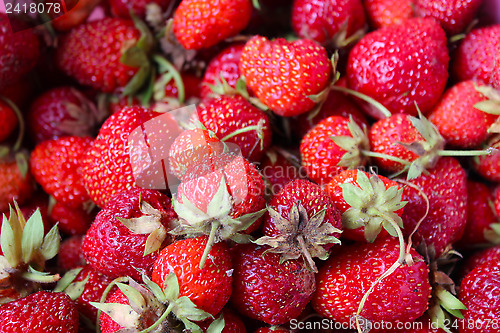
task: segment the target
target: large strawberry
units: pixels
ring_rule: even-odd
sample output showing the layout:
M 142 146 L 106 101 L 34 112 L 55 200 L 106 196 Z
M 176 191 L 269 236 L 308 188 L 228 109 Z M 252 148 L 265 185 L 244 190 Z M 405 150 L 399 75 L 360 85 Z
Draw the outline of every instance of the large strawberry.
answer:
M 174 15 L 173 30 L 176 37 L 182 46 L 187 49 L 200 49 L 212 46 L 227 38 L 235 35 L 245 28 L 250 19 L 252 8 L 252 2 L 249 0 L 224 0 L 213 2 L 202 0 L 183 0 L 179 5 Z
M 444 90 L 448 77 L 448 63 L 449 59 L 446 36 L 443 30 L 435 20 L 427 18 L 418 18 L 404 21 L 400 24 L 385 27 L 365 35 L 355 46 L 351 51 L 348 58 L 347 73 L 348 83 L 351 88 L 371 97 L 381 103 L 393 113 L 404 113 L 416 115 L 416 103 L 425 115 L 439 99 Z M 379 114 L 373 114 L 379 118 Z
M 28 332 L 33 333 L 77 333 L 79 328 L 78 317 L 78 312 L 71 298 L 66 293 L 55 293 L 47 291 L 40 291 L 23 298 L 0 307 L 0 331 L 6 333 Z
M 280 255 L 272 253 L 263 254 L 270 248 L 249 244 L 239 245 L 232 249 L 234 271 L 233 276 L 233 293 L 231 297 L 232 304 L 241 313 L 249 317 L 263 321 L 269 324 L 283 324 L 299 316 L 309 302 L 316 287 L 313 272 L 309 271 L 302 260 L 289 260 L 280 264 Z
M 264 104 L 277 114 L 283 116 L 294 116 L 308 111 L 314 108 L 315 104 L 309 96 L 318 94 L 329 86 L 332 76 L 332 67 L 325 49 L 311 40 L 301 39 L 291 42 L 281 38 L 271 41 L 264 37 L 255 36 L 246 43 L 241 55 L 239 68 L 249 87 Z
M 427 310 L 431 289 L 428 276 L 429 270 L 422 257 L 412 248 L 409 253 L 413 259 L 413 264 L 407 263 L 402 263 L 390 274 L 377 283 L 366 299 L 362 298 L 379 278 L 390 268 L 399 256 L 399 245 L 397 240 L 393 238 L 385 238 L 370 244 L 355 244 L 345 247 L 327 261 L 326 265 L 321 268 L 316 278 L 317 288 L 312 300 L 313 307 L 318 313 L 339 323 L 350 323 L 351 328 L 355 328 L 356 314 L 368 320 L 383 321 L 394 323 L 412 321 L 418 318 Z
M 173 228 L 173 221 L 176 217 L 168 197 L 156 191 L 139 189 L 134 189 L 120 193 L 114 197 L 98 215 L 88 231 L 82 245 L 83 251 L 88 264 L 106 275 L 114 278 L 124 276 L 130 276 L 138 280 L 141 276 L 137 269 L 142 270 L 150 276 L 152 272 L 154 262 L 158 256 L 160 249 L 171 241 L 167 232 Z
M 335 244 L 340 244 L 339 238 L 342 227 L 340 216 L 332 200 L 318 185 L 306 180 L 294 180 L 286 185 L 279 193 L 272 197 L 268 205 L 268 211 L 264 218 L 263 232 L 265 236 L 258 239 L 255 244 L 268 245 L 274 248 L 268 251 L 281 254 L 281 261 L 302 258 L 310 270 L 318 271 L 312 258 L 317 257 L 323 260 L 327 259 L 329 254 L 328 250 Z

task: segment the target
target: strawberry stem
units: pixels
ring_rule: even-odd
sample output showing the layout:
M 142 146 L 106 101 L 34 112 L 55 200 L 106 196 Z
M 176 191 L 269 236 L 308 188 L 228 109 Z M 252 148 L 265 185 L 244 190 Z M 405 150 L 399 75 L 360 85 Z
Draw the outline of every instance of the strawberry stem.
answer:
M 389 155 L 366 150 L 361 150 L 362 154 L 369 157 L 382 158 L 388 160 L 394 161 L 395 162 L 400 163 L 406 166 L 411 164 L 409 161 Z
M 60 275 L 58 274 L 52 275 L 48 275 L 30 272 L 25 272 L 20 275 L 24 278 L 24 279 L 29 281 L 41 283 L 50 283 L 58 281 L 60 279 Z
M 297 240 L 299 245 L 300 246 L 302 255 L 305 257 L 307 266 L 308 266 L 308 269 L 316 273 L 318 272 L 318 270 L 312 257 L 311 256 L 309 251 L 305 243 L 303 235 L 302 234 L 297 236 Z
M 437 155 L 442 156 L 479 156 L 490 155 L 494 154 L 497 150 L 493 148 L 487 148 L 489 149 L 479 150 L 441 150 L 437 151 Z
M 330 87 L 332 88 L 330 89 L 335 90 L 352 95 L 372 105 L 378 110 L 387 118 L 391 116 L 392 115 L 390 111 L 383 105 L 379 102 L 372 98 L 366 95 L 351 89 L 339 86 L 334 85 Z
M 220 222 L 217 221 L 213 221 L 211 226 L 211 230 L 209 236 L 204 252 L 200 261 L 199 268 L 203 269 L 204 265 L 209 253 L 215 242 L 215 236 L 220 226 Z
M 172 311 L 175 303 L 170 303 L 167 308 L 154 324 L 149 327 L 146 329 L 140 331 L 137 333 L 146 333 L 150 332 L 156 328 L 163 322 L 164 322 L 167 317 Z
M 184 83 L 180 74 L 178 70 L 174 66 L 174 65 L 160 55 L 154 55 L 153 58 L 160 66 L 160 71 L 163 73 L 168 72 L 173 78 L 176 84 L 178 92 L 178 99 L 181 104 L 185 101 L 185 90 Z

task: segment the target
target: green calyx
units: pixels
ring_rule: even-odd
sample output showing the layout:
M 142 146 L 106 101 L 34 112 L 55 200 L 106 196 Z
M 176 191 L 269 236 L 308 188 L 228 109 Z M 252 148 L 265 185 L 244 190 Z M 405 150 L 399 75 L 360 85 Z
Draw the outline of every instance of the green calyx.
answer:
M 366 130 L 366 128 L 362 129 L 351 117 L 347 126 L 352 136 L 337 136 L 331 137 L 335 144 L 346 151 L 338 163 L 338 166 L 344 167 L 349 169 L 353 169 L 366 164 L 367 157 L 362 152 L 369 150 L 369 142 Z
M 356 229 L 364 226 L 365 237 L 368 242 L 373 242 L 383 228 L 394 237 L 398 237 L 398 234 L 393 223 L 394 222 L 401 228 L 403 228 L 402 219 L 395 212 L 405 206 L 407 202 L 402 200 L 403 189 L 396 185 L 386 189 L 385 185 L 377 175 L 368 176 L 365 172 L 358 170 L 356 182 L 358 183 L 359 187 L 351 183 L 347 183 L 339 185 L 342 189 L 343 198 L 351 207 L 343 213 L 342 218 L 343 226 L 348 229 Z
M 479 92 L 483 94 L 486 99 L 475 104 L 474 107 L 486 113 L 496 115 L 500 115 L 500 92 L 494 88 L 490 86 L 478 86 L 475 82 L 475 89 Z M 500 133 L 500 121 L 497 119 L 490 127 L 488 130 L 489 133 Z
M 313 258 L 317 257 L 322 260 L 326 260 L 329 254 L 323 245 L 334 244 L 340 244 L 340 240 L 333 235 L 342 232 L 328 222 L 324 222 L 325 214 L 325 209 L 318 212 L 313 216 L 309 218 L 305 209 L 300 201 L 293 205 L 290 211 L 290 217 L 287 219 L 280 215 L 277 211 L 270 207 L 267 208 L 271 218 L 275 223 L 278 234 L 275 236 L 264 236 L 253 242 L 259 245 L 267 245 L 271 247 L 267 252 L 276 253 L 281 254 L 280 263 L 284 262 L 291 259 L 296 259 L 303 257 L 308 269 L 315 272 L 318 271 L 314 262 Z
M 79 274 L 83 268 L 79 267 L 68 271 L 57 283 L 57 284 L 53 291 L 56 292 L 65 292 L 73 300 L 78 299 L 85 290 L 85 286 L 91 276 L 87 276 L 84 280 L 78 281 L 74 281 Z
M 489 228 L 484 231 L 484 236 L 486 240 L 492 244 L 496 245 L 500 244 L 500 223 L 493 223 L 489 225 Z
M 179 72 L 174 65 L 162 56 L 158 55 L 154 55 L 153 58 L 158 66 L 158 71 L 161 76 L 159 80 L 155 82 L 153 90 L 154 90 L 154 101 L 161 101 L 165 99 L 165 87 L 169 82 L 174 81 L 177 88 L 178 94 L 177 100 L 180 106 L 185 102 L 185 89 L 183 80 Z

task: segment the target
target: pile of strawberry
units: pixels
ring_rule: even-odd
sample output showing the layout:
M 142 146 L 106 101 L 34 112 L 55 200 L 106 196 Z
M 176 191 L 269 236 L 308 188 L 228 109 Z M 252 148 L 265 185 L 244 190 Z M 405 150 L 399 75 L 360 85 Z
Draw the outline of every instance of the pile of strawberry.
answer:
M 51 22 L 37 26 L 37 17 L 0 13 L 0 241 L 0 332 L 211 332 L 237 333 L 311 330 L 319 332 L 500 332 L 500 24 L 494 19 L 495 2 L 476 0 L 181 0 L 81 0 L 62 16 L 45 13 L 39 18 L 55 17 Z

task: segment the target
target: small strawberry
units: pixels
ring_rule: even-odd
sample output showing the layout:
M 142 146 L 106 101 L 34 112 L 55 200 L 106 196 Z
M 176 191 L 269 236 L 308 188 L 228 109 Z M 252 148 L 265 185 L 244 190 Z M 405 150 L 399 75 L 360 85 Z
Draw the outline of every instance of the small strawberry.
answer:
M 227 245 L 223 242 L 215 244 L 211 249 L 207 260 L 203 269 L 199 269 L 199 264 L 205 249 L 208 240 L 206 236 L 177 241 L 164 248 L 160 253 L 154 265 L 153 274 L 153 282 L 164 288 L 169 288 L 165 283 L 169 274 L 173 272 L 178 278 L 180 296 L 186 296 L 200 309 L 214 315 L 218 314 L 229 300 L 232 290 L 231 284 L 232 282 L 232 268 L 231 259 Z
M 311 40 L 303 39 L 289 42 L 282 38 L 271 41 L 264 37 L 255 36 L 246 43 L 241 55 L 239 67 L 242 74 L 245 78 L 248 86 L 262 102 L 274 112 L 281 116 L 295 116 L 313 109 L 315 104 L 309 96 L 318 94 L 329 86 L 332 76 L 332 66 L 325 49 Z
M 237 145 L 241 150 L 242 156 L 250 161 L 260 161 L 264 153 L 269 147 L 271 143 L 272 135 L 271 126 L 269 118 L 266 114 L 239 95 L 229 96 L 222 95 L 216 98 L 208 99 L 197 108 L 197 115 L 199 120 L 208 130 L 213 132 L 221 141 Z
M 160 249 L 171 241 L 166 233 L 173 228 L 172 224 L 176 216 L 172 209 L 171 202 L 168 197 L 156 191 L 139 189 L 134 189 L 117 194 L 97 215 L 95 220 L 86 234 L 82 247 L 87 263 L 102 273 L 113 278 L 124 276 L 130 276 L 138 280 L 141 276 L 137 269 L 144 270 L 150 277 L 154 262 L 158 256 Z
M 95 217 L 95 212 L 91 211 L 95 206 L 91 205 L 88 207 L 72 207 L 57 201 L 54 206 L 51 207 L 49 216 L 51 220 L 57 222 L 60 230 L 63 234 L 72 236 L 75 235 L 84 235 L 92 223 Z
M 233 292 L 231 296 L 232 305 L 242 314 L 272 325 L 285 323 L 298 317 L 309 302 L 315 289 L 314 273 L 308 270 L 302 260 L 290 260 L 280 263 L 280 255 L 272 253 L 264 254 L 268 248 L 251 244 L 239 245 L 232 249 L 234 271 L 233 276 Z
M 364 3 L 366 14 L 371 26 L 376 29 L 394 24 L 400 24 L 413 16 L 412 1 L 410 0 L 365 0 Z
M 45 291 L 40 291 L 24 298 L 11 302 L 0 307 L 0 331 L 6 333 L 28 332 L 33 333 L 78 333 L 79 326 L 78 319 L 78 313 L 74 303 L 68 295 L 60 292 L 56 293 Z
M 325 192 L 317 185 L 306 180 L 294 180 L 287 184 L 279 193 L 272 197 L 268 205 L 268 211 L 264 217 L 263 236 L 254 242 L 259 245 L 268 245 L 272 247 L 268 252 L 281 254 L 281 261 L 303 258 L 309 270 L 318 271 L 312 258 L 317 257 L 323 260 L 328 258 L 328 251 L 336 244 L 340 243 L 339 238 L 342 227 L 340 215 L 333 202 Z
M 488 261 L 476 268 L 463 279 L 460 288 L 459 298 L 468 310 L 463 311 L 463 320 L 459 324 L 459 333 L 469 333 L 476 332 L 489 333 L 498 332 L 498 327 L 489 324 L 497 321 L 500 315 L 500 299 L 498 296 L 498 291 L 500 287 L 500 263 L 497 261 Z
M 299 37 L 311 39 L 324 45 L 328 45 L 333 44 L 336 48 L 345 46 L 357 36 L 360 37 L 363 31 L 366 21 L 365 14 L 361 0 L 322 0 L 318 1 L 310 0 L 297 0 L 293 2 L 292 11 L 292 27 Z
M 330 258 L 320 271 L 316 278 L 317 288 L 312 300 L 312 306 L 320 315 L 334 320 L 339 323 L 350 323 L 351 328 L 355 328 L 354 324 L 357 315 L 369 320 L 392 322 L 390 323 L 413 321 L 422 315 L 427 309 L 431 291 L 428 275 L 429 269 L 421 257 L 415 250 L 411 249 L 410 254 L 413 258 L 413 264 L 401 264 L 390 274 L 376 284 L 366 299 L 362 298 L 381 275 L 386 272 L 398 257 L 399 252 L 399 245 L 397 240 L 393 238 L 385 238 L 370 244 L 355 244 L 342 248 L 340 252 Z
M 320 122 L 304 136 L 300 145 L 300 149 L 302 160 L 302 165 L 305 169 L 309 178 L 320 185 L 325 185 L 336 175 L 345 169 L 363 166 L 366 164 L 366 159 L 362 152 L 369 149 L 368 139 L 364 130 L 362 129 L 351 119 L 338 116 L 330 116 Z
M 252 9 L 252 2 L 249 0 L 225 0 L 217 2 L 208 2 L 204 0 L 182 0 L 177 9 L 174 15 L 173 24 L 173 30 L 177 39 L 184 48 L 197 50 L 215 45 L 225 39 L 235 35 L 245 28 L 249 21 Z
M 354 47 L 349 54 L 347 68 L 347 75 L 349 87 L 373 98 L 382 104 L 393 113 L 404 113 L 417 115 L 416 103 L 424 114 L 428 113 L 439 99 L 444 90 L 448 77 L 448 65 L 449 59 L 446 35 L 437 22 L 428 18 L 417 18 L 404 21 L 400 24 L 388 26 L 372 32 L 364 36 Z M 378 119 L 381 115 L 375 114 Z
M 86 265 L 86 263 L 82 248 L 83 236 L 74 236 L 67 238 L 61 242 L 60 249 L 57 258 L 57 266 L 61 273 L 65 273 L 65 272 L 78 267 Z
M 18 124 L 18 117 L 14 109 L 10 107 L 10 105 L 5 102 L 0 98 L 0 142 L 5 141 L 14 131 Z
M 92 143 L 92 139 L 88 137 L 64 137 L 59 139 L 45 141 L 36 146 L 31 154 L 30 165 L 31 171 L 35 179 L 49 195 L 53 196 L 55 200 L 74 208 L 78 208 L 85 203 L 90 201 L 87 191 L 82 181 L 82 175 L 81 164 L 86 152 L 90 147 Z

